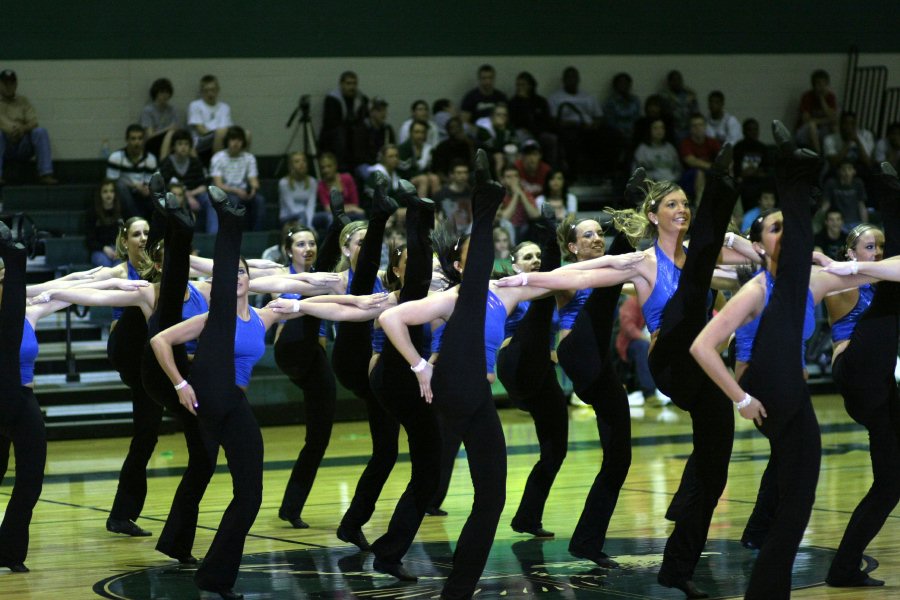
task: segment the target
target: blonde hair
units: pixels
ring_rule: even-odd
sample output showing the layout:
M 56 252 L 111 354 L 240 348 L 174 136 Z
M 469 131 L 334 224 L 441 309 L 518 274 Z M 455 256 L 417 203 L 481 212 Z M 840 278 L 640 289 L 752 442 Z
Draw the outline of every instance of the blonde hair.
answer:
M 856 225 L 847 235 L 843 251 L 843 255 L 848 258 L 850 249 L 855 251 L 855 247 L 862 235 L 870 231 L 877 231 L 883 233 L 881 229 L 874 225 L 866 223 Z
M 128 261 L 127 240 L 130 229 L 136 222 L 143 222 L 147 223 L 149 228 L 149 221 L 142 217 L 136 216 L 130 218 L 120 226 L 115 245 L 116 256 L 119 260 Z M 137 264 L 133 266 L 137 269 Z
M 339 237 L 339 246 L 342 248 L 348 247 L 349 242 L 353 235 L 368 228 L 368 221 L 353 221 L 345 226 L 341 231 Z M 350 269 L 350 258 L 342 253 L 340 260 L 334 271 L 339 272 Z
M 308 160 L 304 152 L 297 151 L 289 154 L 288 172 L 287 176 L 289 189 L 293 190 L 298 180 L 294 178 L 293 170 L 291 167 L 294 157 L 299 155 L 304 157 L 307 164 L 307 171 L 308 169 Z M 307 173 L 302 183 L 303 185 L 303 189 L 309 189 L 312 179 L 308 172 Z
M 658 236 L 658 226 L 650 221 L 649 214 L 657 212 L 661 200 L 668 195 L 683 189 L 673 182 L 665 181 L 655 181 L 647 179 L 645 183 L 647 187 L 647 192 L 639 211 L 633 209 L 617 210 L 605 207 L 604 212 L 610 215 L 616 229 L 624 233 L 633 247 L 637 247 L 641 240 L 648 239 L 655 240 Z

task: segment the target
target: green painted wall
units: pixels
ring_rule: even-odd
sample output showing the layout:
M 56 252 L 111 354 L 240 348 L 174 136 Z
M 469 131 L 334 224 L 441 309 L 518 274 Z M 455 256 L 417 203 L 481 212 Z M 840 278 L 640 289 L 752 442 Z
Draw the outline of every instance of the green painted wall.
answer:
M 165 0 L 152 2 L 81 0 L 2 0 L 0 60 L 310 57 L 526 55 L 821 53 L 844 52 L 855 43 L 865 52 L 900 53 L 900 4 L 896 0 L 739 2 L 708 0 L 689 1 L 577 0 L 462 1 L 396 0 L 390 2 L 281 0 L 219 1 Z

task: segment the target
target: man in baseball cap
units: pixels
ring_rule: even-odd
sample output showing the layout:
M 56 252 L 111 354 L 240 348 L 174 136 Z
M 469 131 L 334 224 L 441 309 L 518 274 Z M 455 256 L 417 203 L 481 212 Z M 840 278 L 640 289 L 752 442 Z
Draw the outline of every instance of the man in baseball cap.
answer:
M 46 129 L 39 127 L 35 111 L 30 102 L 23 96 L 17 94 L 18 79 L 15 71 L 8 69 L 0 70 L 0 186 L 3 182 L 2 171 L 4 159 L 9 158 L 24 160 L 36 155 L 38 174 L 42 183 L 48 185 L 56 184 L 57 180 L 53 176 L 53 169 L 49 137 Z

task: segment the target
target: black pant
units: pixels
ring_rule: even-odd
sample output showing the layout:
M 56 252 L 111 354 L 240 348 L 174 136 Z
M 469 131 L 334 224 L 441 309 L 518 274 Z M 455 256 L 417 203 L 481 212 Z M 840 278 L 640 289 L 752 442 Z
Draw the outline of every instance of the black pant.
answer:
M 246 536 L 256 518 L 262 499 L 263 440 L 245 393 L 235 385 L 234 349 L 236 325 L 236 287 L 240 245 L 242 236 L 240 219 L 232 213 L 217 206 L 220 227 L 216 238 L 209 318 L 200 337 L 189 380 L 196 393 L 198 404 L 197 412 L 203 441 L 210 465 L 215 465 L 219 446 L 224 449 L 233 484 L 233 498 L 224 514 L 212 543 L 201 566 L 194 577 L 198 586 L 207 589 L 232 588 L 236 579 Z
M 505 441 L 486 375 L 487 370 L 484 348 L 484 332 L 488 282 L 493 263 L 492 222 L 504 192 L 499 186 L 489 185 L 476 188 L 473 198 L 474 219 L 464 279 L 453 314 L 445 327 L 440 357 L 435 367 L 433 379 L 434 405 L 444 426 L 462 439 L 465 445 L 474 489 L 473 508 L 459 537 L 453 559 L 453 568 L 442 591 L 442 597 L 449 599 L 470 598 L 484 569 L 505 501 L 507 467 Z
M 706 375 L 689 353 L 690 345 L 707 322 L 706 304 L 713 271 L 721 250 L 722 242 L 737 196 L 732 182 L 711 170 L 703 197 L 691 230 L 691 242 L 676 291 L 666 304 L 657 338 L 649 356 L 649 365 L 658 388 L 668 395 L 678 407 L 689 412 L 692 419 L 694 448 L 686 464 L 681 483 L 667 514 L 676 524 L 667 542 L 660 576 L 670 580 L 691 580 L 705 543 L 713 511 L 724 488 L 733 442 L 733 410 L 728 399 Z

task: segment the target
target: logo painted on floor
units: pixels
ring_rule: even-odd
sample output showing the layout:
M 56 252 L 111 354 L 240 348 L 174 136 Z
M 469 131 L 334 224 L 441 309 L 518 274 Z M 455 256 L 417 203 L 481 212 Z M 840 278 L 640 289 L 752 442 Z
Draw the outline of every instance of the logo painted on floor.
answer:
M 661 587 L 656 581 L 666 539 L 609 538 L 604 550 L 621 565 L 618 569 L 603 569 L 590 561 L 573 558 L 567 551 L 568 539 L 506 541 L 495 542 L 476 594 L 477 598 L 520 598 L 543 594 L 598 598 L 685 598 L 682 592 Z M 419 577 L 417 583 L 403 583 L 372 569 L 373 554 L 353 551 L 347 547 L 298 549 L 244 556 L 235 590 L 244 593 L 247 599 L 303 598 L 342 599 L 354 597 L 384 600 L 429 599 L 438 597 L 452 565 L 453 550 L 449 542 L 414 543 L 403 562 L 407 570 Z M 169 564 L 118 574 L 95 584 L 94 591 L 101 596 L 118 600 L 144 600 L 150 598 L 197 598 L 193 577 L 196 568 Z M 695 573 L 694 582 L 713 598 L 742 596 L 755 561 L 755 554 L 733 540 L 709 540 Z M 793 588 L 822 585 L 835 550 L 815 547 L 800 547 L 793 571 Z

